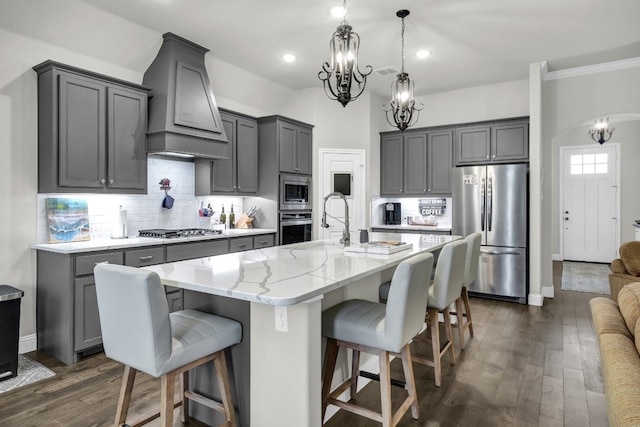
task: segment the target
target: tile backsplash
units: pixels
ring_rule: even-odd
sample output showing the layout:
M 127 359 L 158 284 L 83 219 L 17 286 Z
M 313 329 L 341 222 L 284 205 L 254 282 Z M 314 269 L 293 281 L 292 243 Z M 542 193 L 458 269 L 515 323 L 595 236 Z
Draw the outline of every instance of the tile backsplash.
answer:
M 91 239 L 106 239 L 112 236 L 112 225 L 121 206 L 127 210 L 127 232 L 129 236 L 137 236 L 138 230 L 154 228 L 210 228 L 218 222 L 221 209 L 223 204 L 228 217 L 232 203 L 237 217 L 243 212 L 243 197 L 210 196 L 196 197 L 194 183 L 195 168 L 194 163 L 154 157 L 149 157 L 147 166 L 148 174 L 148 190 L 146 195 L 109 195 L 87 194 L 37 194 L 38 222 L 37 243 L 48 243 L 47 213 L 45 200 L 50 197 L 81 199 L 87 200 L 89 215 Z M 171 182 L 171 188 L 168 192 L 175 200 L 172 210 L 161 207 L 166 192 L 160 188 L 159 181 L 167 177 Z M 197 212 L 202 203 L 205 207 L 210 203 L 215 213 L 212 217 L 200 217 Z
M 402 224 L 407 224 L 407 217 L 418 217 L 423 215 L 420 209 L 420 200 L 427 200 L 440 201 L 445 198 L 444 210 L 442 209 L 444 215 L 438 215 L 437 218 L 438 225 L 442 227 L 451 227 L 452 217 L 452 199 L 449 197 L 429 198 L 425 197 L 415 198 L 385 198 L 373 197 L 371 205 L 372 210 L 371 215 L 371 226 L 380 225 L 384 224 L 383 215 L 383 205 L 386 203 L 397 202 L 401 202 L 401 210 Z M 434 206 L 442 206 L 437 204 Z

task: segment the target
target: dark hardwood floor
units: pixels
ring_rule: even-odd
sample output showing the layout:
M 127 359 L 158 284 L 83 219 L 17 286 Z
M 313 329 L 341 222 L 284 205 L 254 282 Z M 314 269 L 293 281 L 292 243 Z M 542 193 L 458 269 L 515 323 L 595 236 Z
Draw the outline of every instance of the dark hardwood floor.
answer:
M 433 369 L 418 364 L 414 365 L 420 405 L 420 420 L 413 420 L 408 412 L 398 425 L 412 427 L 481 426 L 608 426 L 606 408 L 597 342 L 593 332 L 588 301 L 598 295 L 560 290 L 562 263 L 554 262 L 555 299 L 545 299 L 543 308 L 477 298 L 471 298 L 475 333 L 464 351 L 457 350 L 458 357 L 456 365 L 450 365 L 444 358 L 442 387 L 435 387 Z M 27 354 L 57 373 L 53 378 L 0 395 L 0 427 L 52 426 L 77 427 L 112 426 L 122 371 L 122 365 L 105 358 L 102 353 L 87 358 L 72 366 L 66 366 L 40 352 Z M 159 402 L 159 381 L 142 374 L 135 387 L 132 411 L 140 413 L 147 411 Z M 381 425 L 364 418 L 341 411 L 327 422 L 328 427 L 364 427 Z M 376 409 L 380 408 L 378 383 L 372 382 L 358 394 L 358 402 Z M 402 378 L 401 366 L 395 360 L 392 364 L 395 377 Z M 192 421 L 186 424 L 179 422 L 176 411 L 176 426 L 203 426 L 198 422 Z M 429 353 L 429 345 L 419 344 L 414 351 Z M 402 398 L 402 390 L 393 390 L 395 404 Z M 277 427 L 305 427 L 301 426 L 272 426 Z M 160 424 L 157 419 L 151 426 Z

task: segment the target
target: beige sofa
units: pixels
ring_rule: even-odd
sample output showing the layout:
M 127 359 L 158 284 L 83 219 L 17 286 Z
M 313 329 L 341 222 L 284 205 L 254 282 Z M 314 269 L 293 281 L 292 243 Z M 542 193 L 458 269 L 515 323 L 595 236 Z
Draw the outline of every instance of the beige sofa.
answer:
M 602 297 L 593 298 L 590 302 L 593 321 L 600 351 L 605 387 L 605 393 L 610 426 L 640 426 L 640 281 L 626 285 L 619 291 L 617 303 L 608 298 Z
M 615 301 L 621 288 L 630 283 L 640 282 L 640 241 L 631 241 L 622 244 L 619 249 L 620 258 L 614 259 L 611 263 L 610 268 L 612 273 L 609 276 L 609 281 L 611 294 L 611 298 Z

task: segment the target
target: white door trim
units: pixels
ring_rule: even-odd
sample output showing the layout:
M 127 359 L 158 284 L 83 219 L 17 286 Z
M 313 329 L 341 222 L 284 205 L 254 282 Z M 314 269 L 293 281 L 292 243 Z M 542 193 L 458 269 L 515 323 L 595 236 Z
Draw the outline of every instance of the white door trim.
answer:
M 323 206 L 323 200 L 325 195 L 320 193 L 321 188 L 327 173 L 331 173 L 326 170 L 325 157 L 328 154 L 334 154 L 357 155 L 362 159 L 362 173 L 361 188 L 359 189 L 363 195 L 363 205 L 361 210 L 363 217 L 363 226 L 366 226 L 367 220 L 365 212 L 368 205 L 366 198 L 366 150 L 362 149 L 321 148 L 318 150 L 319 156 L 319 178 L 317 182 L 317 198 L 318 214 L 314 214 L 314 222 L 318 239 L 322 235 L 321 224 L 321 218 Z M 351 230 L 353 236 L 354 230 Z
M 565 151 L 576 149 L 594 149 L 593 143 L 588 145 L 575 145 L 559 146 L 559 183 L 558 218 L 559 247 L 560 261 L 564 260 L 564 247 L 563 216 L 564 186 L 564 164 L 563 160 Z M 620 223 L 621 207 L 620 196 L 621 192 L 620 169 L 620 153 L 621 143 L 608 143 L 606 144 L 615 148 L 616 157 L 615 161 L 616 165 L 616 176 L 615 176 L 617 188 L 615 199 L 617 218 L 615 228 L 615 246 L 617 249 L 620 245 Z

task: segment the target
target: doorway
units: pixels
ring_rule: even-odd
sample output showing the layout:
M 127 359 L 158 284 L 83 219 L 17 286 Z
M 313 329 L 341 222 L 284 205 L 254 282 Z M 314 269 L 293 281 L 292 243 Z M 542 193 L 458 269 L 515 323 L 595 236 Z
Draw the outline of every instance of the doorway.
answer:
M 604 146 L 566 146 L 560 148 L 561 153 L 560 176 L 561 180 L 560 191 L 560 230 L 562 254 L 564 260 L 608 263 L 615 258 L 620 239 L 620 226 L 619 222 L 620 204 L 618 187 L 619 179 L 619 144 L 608 144 Z
M 351 241 L 355 243 L 357 236 L 357 230 L 365 227 L 366 204 L 365 199 L 365 150 L 339 149 L 320 149 L 320 173 L 318 203 L 319 209 L 323 208 L 325 196 L 336 191 L 344 194 L 348 207 Z M 316 222 L 319 229 L 319 239 L 329 239 L 338 241 L 342 236 L 345 219 L 345 205 L 341 197 L 330 197 L 326 203 L 327 223 L 329 227 L 324 229 L 321 225 L 322 221 L 320 209 Z

